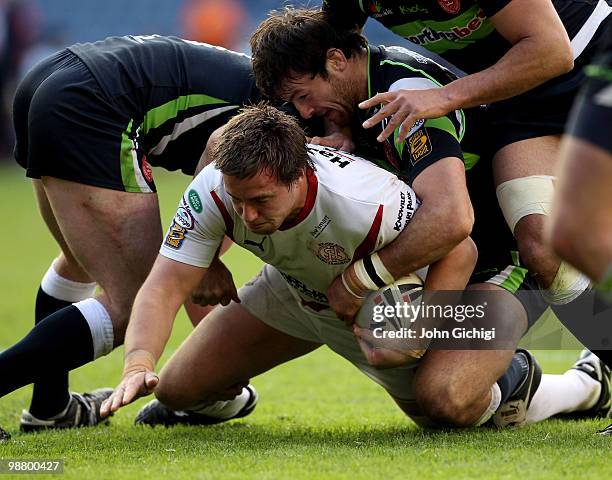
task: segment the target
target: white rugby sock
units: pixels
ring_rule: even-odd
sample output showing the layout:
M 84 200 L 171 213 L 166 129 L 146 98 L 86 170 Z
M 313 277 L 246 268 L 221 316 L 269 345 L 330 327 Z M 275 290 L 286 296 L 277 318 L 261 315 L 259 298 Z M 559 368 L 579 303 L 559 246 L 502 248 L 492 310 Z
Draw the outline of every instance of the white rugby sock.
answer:
M 250 393 L 247 388 L 243 388 L 241 393 L 232 400 L 214 402 L 213 404 L 209 404 L 205 406 L 199 406 L 189 410 L 190 411 L 210 416 L 211 417 L 223 419 L 230 418 L 237 414 L 246 404 L 250 397 Z
M 561 375 L 554 375 L 544 374 L 539 387 L 534 396 L 527 412 L 526 423 L 533 423 L 538 422 L 560 413 L 568 413 L 586 410 L 594 406 L 599 398 L 601 391 L 601 384 L 586 373 L 575 369 L 571 369 Z
M 109 314 L 103 305 L 97 300 L 92 297 L 74 304 L 74 305 L 81 313 L 87 322 L 91 332 L 94 354 L 93 359 L 96 359 L 111 352 L 113 348 L 114 335 L 112 322 Z
M 41 282 L 41 289 L 48 295 L 56 299 L 71 302 L 77 302 L 93 296 L 96 286 L 96 282 L 88 283 L 82 283 L 67 279 L 59 275 L 51 265 L 45 274 Z

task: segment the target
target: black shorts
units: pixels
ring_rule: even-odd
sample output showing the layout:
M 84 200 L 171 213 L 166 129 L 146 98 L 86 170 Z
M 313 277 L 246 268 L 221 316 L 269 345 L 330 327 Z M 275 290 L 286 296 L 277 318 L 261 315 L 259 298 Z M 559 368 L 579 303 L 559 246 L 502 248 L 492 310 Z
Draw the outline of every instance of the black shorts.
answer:
M 475 221 L 471 236 L 478 248 L 478 261 L 468 284 L 487 283 L 494 284 L 511 293 L 521 302 L 527 314 L 528 324 L 528 330 L 537 321 L 547 308 L 548 304 L 540 294 L 538 284 L 525 267 L 520 264 L 517 244 L 505 220 L 496 200 L 492 171 L 491 159 L 483 158 L 473 167 L 466 174 L 468 188 L 474 209 Z
M 13 107 L 13 116 L 16 135 L 15 157 L 17 162 L 26 169 L 26 176 L 33 178 L 49 176 L 93 186 L 123 191 L 148 193 L 156 191 L 151 170 L 132 130 L 131 119 L 108 99 L 84 63 L 69 50 L 62 50 L 39 63 L 27 74 L 17 89 Z
M 612 52 L 608 52 L 597 59 L 594 64 L 586 68 L 588 80 L 578 97 L 568 124 L 567 133 L 573 136 L 578 137 L 588 142 L 612 153 Z
M 487 152 L 495 153 L 505 146 L 519 141 L 538 137 L 563 134 L 567 124 L 570 111 L 580 89 L 586 80 L 583 70 L 593 59 L 604 39 L 607 28 L 612 28 L 612 15 L 603 21 L 588 45 L 576 60 L 573 70 L 521 95 L 489 105 L 486 114 L 488 126 L 485 136 L 479 135 L 487 140 Z

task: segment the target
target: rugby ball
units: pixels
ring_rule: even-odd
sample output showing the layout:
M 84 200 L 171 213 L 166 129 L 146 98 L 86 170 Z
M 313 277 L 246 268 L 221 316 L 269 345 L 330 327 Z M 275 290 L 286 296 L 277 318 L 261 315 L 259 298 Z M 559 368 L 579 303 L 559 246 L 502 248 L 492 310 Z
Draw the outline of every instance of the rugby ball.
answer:
M 415 340 L 410 341 L 411 337 L 409 333 L 415 319 L 415 307 L 420 303 L 424 282 L 418 275 L 414 273 L 400 279 L 395 282 L 367 295 L 362 306 L 355 319 L 356 324 L 363 329 L 369 329 L 368 342 L 372 347 L 399 350 L 412 350 L 415 343 L 421 343 Z

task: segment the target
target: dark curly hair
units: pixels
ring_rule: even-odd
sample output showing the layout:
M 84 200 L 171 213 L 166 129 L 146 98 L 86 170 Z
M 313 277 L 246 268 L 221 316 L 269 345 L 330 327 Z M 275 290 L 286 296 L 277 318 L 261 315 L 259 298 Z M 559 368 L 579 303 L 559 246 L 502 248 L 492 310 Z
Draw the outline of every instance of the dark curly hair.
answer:
M 262 22 L 252 36 L 250 42 L 253 57 L 252 61 L 257 85 L 269 98 L 278 99 L 283 93 L 283 82 L 293 75 L 309 74 L 313 77 L 319 74 L 325 78 L 327 77 L 326 64 L 327 51 L 332 48 L 339 48 L 348 59 L 367 46 L 367 40 L 356 31 L 337 29 L 329 23 L 325 13 L 319 10 L 287 7 L 282 10 L 271 11 L 267 19 Z

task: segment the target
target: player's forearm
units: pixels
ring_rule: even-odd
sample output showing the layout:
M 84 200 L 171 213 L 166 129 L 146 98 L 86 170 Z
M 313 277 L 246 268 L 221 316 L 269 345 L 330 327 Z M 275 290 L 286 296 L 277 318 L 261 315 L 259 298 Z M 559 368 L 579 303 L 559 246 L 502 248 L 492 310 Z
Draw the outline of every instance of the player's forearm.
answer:
M 547 81 L 570 70 L 574 62 L 565 49 L 545 44 L 541 40 L 528 37 L 518 42 L 494 65 L 482 71 L 467 76 L 454 81 L 442 88 L 448 103 L 447 107 L 448 111 L 496 102 L 516 96 L 534 88 Z
M 135 368 L 144 367 L 149 370 L 154 370 L 157 362 L 162 354 L 171 332 L 174 319 L 178 310 L 178 306 L 174 306 L 175 302 L 165 301 L 164 292 L 151 290 L 143 291 L 142 288 L 136 298 L 126 333 L 125 344 L 125 361 L 124 370 L 127 371 Z
M 467 285 L 477 261 L 478 254 L 476 246 L 470 237 L 468 237 L 460 243 L 445 256 L 436 262 L 430 265 L 425 282 L 425 288 L 429 290 L 464 290 Z
M 459 205 L 446 205 L 442 203 L 424 202 L 416 212 L 411 221 L 396 239 L 378 252 L 382 261 L 394 278 L 399 278 L 440 260 L 459 244 L 468 237 L 472 226 L 472 219 L 470 215 L 462 213 Z

